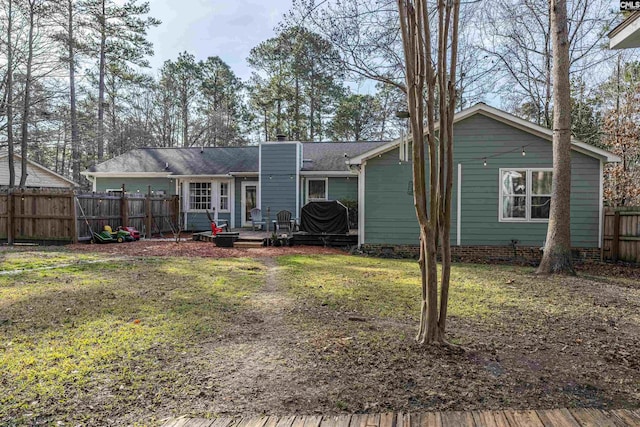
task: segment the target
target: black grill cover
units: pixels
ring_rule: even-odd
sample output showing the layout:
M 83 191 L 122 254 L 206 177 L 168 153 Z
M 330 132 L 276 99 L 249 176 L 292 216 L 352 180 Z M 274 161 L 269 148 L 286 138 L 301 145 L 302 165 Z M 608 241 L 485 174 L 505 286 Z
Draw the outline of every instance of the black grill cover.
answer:
M 349 230 L 348 219 L 348 210 L 344 205 L 337 201 L 318 201 L 316 202 L 310 202 L 301 208 L 301 217 L 300 230 L 311 233 L 344 234 L 348 234 Z

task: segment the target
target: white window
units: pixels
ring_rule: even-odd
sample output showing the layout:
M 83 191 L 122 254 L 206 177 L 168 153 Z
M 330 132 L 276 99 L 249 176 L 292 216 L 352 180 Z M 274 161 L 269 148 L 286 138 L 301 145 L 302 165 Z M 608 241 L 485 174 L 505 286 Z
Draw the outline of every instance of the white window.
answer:
M 227 182 L 221 182 L 220 184 L 219 203 L 219 210 L 222 211 L 228 211 L 229 209 L 229 183 Z
M 307 201 L 322 200 L 328 200 L 328 178 L 322 178 L 320 179 L 307 179 Z
M 552 174 L 552 169 L 500 169 L 500 197 L 499 206 L 500 212 L 499 217 L 500 221 L 519 222 L 534 221 L 547 221 L 549 217 L 551 196 Z
M 211 209 L 211 182 L 190 182 L 189 185 L 189 210 L 200 210 Z

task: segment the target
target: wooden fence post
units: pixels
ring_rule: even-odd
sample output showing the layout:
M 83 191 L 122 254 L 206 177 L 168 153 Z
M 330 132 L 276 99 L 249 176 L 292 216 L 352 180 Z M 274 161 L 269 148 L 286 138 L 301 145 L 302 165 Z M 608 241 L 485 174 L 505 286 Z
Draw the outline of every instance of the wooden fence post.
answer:
M 122 190 L 121 195 L 121 227 L 125 227 L 129 225 L 128 210 L 128 199 L 126 195 L 126 188 L 124 183 L 123 182 L 121 189 Z
M 78 228 L 78 224 L 77 207 L 75 201 L 75 192 L 71 191 L 69 200 L 70 200 L 71 209 L 72 215 L 72 225 L 71 230 L 73 243 L 78 243 L 79 232 Z
M 145 216 L 146 222 L 145 226 L 147 230 L 146 229 L 147 238 L 150 239 L 152 234 L 152 212 L 151 189 L 151 185 L 148 185 L 148 189 L 147 194 L 145 200 Z
M 180 209 L 180 198 L 178 195 L 174 195 L 176 196 L 173 196 L 172 205 L 172 219 L 176 225 L 177 228 L 181 228 L 179 226 L 181 219 L 180 214 L 181 216 Z
M 614 214 L 613 233 L 611 247 L 611 255 L 614 262 L 618 261 L 619 256 L 620 244 L 620 224 L 621 218 L 620 211 L 616 210 Z
M 14 245 L 14 222 L 13 207 L 14 203 L 13 198 L 13 190 L 9 189 L 7 196 L 7 237 L 8 245 Z

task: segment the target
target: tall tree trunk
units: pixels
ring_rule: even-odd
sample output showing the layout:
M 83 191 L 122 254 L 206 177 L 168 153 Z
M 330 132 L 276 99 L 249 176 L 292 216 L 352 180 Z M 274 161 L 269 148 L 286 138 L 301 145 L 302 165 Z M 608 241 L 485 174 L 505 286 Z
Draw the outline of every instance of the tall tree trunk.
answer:
M 15 184 L 14 145 L 13 128 L 13 54 L 12 33 L 13 19 L 12 12 L 13 0 L 8 0 L 7 45 L 7 84 L 6 88 L 7 92 L 7 106 L 6 110 L 7 114 L 7 132 L 8 154 L 9 178 L 9 188 L 13 188 Z
M 189 120 L 188 113 L 189 115 L 188 103 L 188 99 L 186 95 L 187 88 L 183 88 L 184 92 L 182 102 L 182 132 L 183 146 L 188 147 L 190 146 L 188 138 L 189 138 L 189 133 L 188 128 L 189 124 Z
M 315 74 L 312 68 L 312 76 L 310 80 L 311 87 L 310 88 L 310 111 L 309 115 L 310 121 L 309 126 L 310 124 L 310 129 L 309 133 L 310 141 L 315 141 L 315 136 L 316 132 L 315 125 L 315 95 L 314 91 L 315 87 L 314 83 L 315 81 Z
M 569 67 L 569 46 L 567 24 L 567 9 L 566 0 L 550 0 L 551 29 L 553 54 L 553 101 L 554 105 L 553 124 L 553 170 L 550 215 L 544 253 L 541 263 L 537 270 L 537 274 L 563 273 L 568 274 L 575 274 L 572 264 L 571 255 L 570 212 L 571 172 L 571 109 Z
M 432 62 L 432 33 L 429 13 L 426 0 L 397 0 L 399 12 L 405 64 L 407 105 L 409 109 L 413 150 L 412 168 L 415 210 L 420 229 L 420 264 L 422 291 L 420 325 L 416 340 L 420 343 L 444 343 L 450 274 L 450 228 L 453 152 L 453 117 L 456 102 L 455 83 L 457 57 L 459 1 L 447 2 L 443 0 L 438 1 L 437 56 L 435 71 Z M 438 305 L 438 285 L 437 252 L 439 235 L 442 247 L 443 265 L 440 300 Z M 437 141 L 435 130 L 436 117 L 440 120 L 439 137 Z M 429 176 L 426 172 L 425 144 L 428 148 Z M 436 101 L 436 88 L 438 92 L 438 101 Z M 446 52 L 451 45 L 451 53 Z
M 300 142 L 300 130 L 303 126 L 300 126 L 300 79 L 296 70 L 295 84 L 295 88 L 296 94 L 295 98 L 296 102 L 295 109 L 295 115 L 294 124 L 295 128 L 293 134 L 293 139 Z
M 99 18 L 100 28 L 99 78 L 98 101 L 98 130 L 97 153 L 98 161 L 102 161 L 104 154 L 104 114 L 105 92 L 105 79 L 106 57 L 106 6 L 105 4 L 106 0 L 102 0 L 101 5 L 101 14 Z
M 36 0 L 29 0 L 28 4 L 29 8 L 29 23 L 26 71 L 24 95 L 24 103 L 21 132 L 21 170 L 20 187 L 25 188 L 28 174 L 27 167 L 29 132 L 28 126 L 30 121 L 31 105 L 32 68 L 33 58 L 33 34 L 35 22 L 35 18 Z
M 78 126 L 77 119 L 76 94 L 75 81 L 75 48 L 73 17 L 73 0 L 68 0 L 68 43 L 69 65 L 69 82 L 70 104 L 70 116 L 72 157 L 73 179 L 76 183 L 80 183 L 80 147 Z M 63 160 L 63 175 L 64 173 L 64 158 Z M 65 142 L 66 145 L 66 137 Z
M 65 172 L 66 160 L 67 138 L 67 124 L 65 123 L 63 127 L 63 144 L 61 156 L 60 167 L 60 172 L 58 172 L 62 175 L 65 175 L 66 171 Z
M 456 102 L 457 98 L 455 80 L 457 61 L 457 52 L 458 44 L 456 39 L 451 45 L 451 57 L 448 76 L 445 69 L 442 78 L 450 77 L 442 87 L 441 91 L 447 94 L 447 103 L 444 103 L 441 112 L 440 128 L 446 130 L 446 139 L 439 142 L 443 149 L 441 153 L 445 160 L 441 164 L 445 171 L 441 174 L 445 183 L 443 187 L 444 197 L 442 201 L 440 222 L 441 232 L 441 252 L 442 266 L 441 289 L 440 307 L 438 323 L 440 337 L 444 337 L 448 307 L 448 296 L 451 272 L 451 209 L 453 182 L 453 118 L 456 108 Z M 449 33 L 449 22 L 453 24 L 452 32 L 457 38 L 459 21 L 458 16 L 459 8 L 452 8 L 452 4 L 447 2 L 445 33 Z M 446 56 L 442 59 L 446 60 Z
M 552 67 L 552 55 L 555 54 L 555 49 L 552 45 L 552 52 L 549 51 L 549 38 L 554 36 L 550 34 L 545 37 L 545 46 L 544 50 L 545 54 L 545 96 L 543 109 L 544 119 L 544 123 L 537 123 L 548 128 L 552 126 L 551 111 L 551 102 L 553 94 L 552 91 L 552 75 L 555 71 Z M 552 29 L 552 17 L 550 13 L 549 18 L 549 28 Z M 570 61 L 568 57 L 566 61 Z M 567 53 L 569 48 L 567 46 Z M 568 39 L 568 33 L 567 35 L 567 41 Z M 555 61 L 553 61 L 554 65 Z

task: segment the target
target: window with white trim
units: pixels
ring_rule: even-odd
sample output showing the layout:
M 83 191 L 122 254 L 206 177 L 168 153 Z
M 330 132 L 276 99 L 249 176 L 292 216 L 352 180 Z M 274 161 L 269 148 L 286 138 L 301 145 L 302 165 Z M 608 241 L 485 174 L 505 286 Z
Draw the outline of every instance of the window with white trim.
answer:
M 549 217 L 551 195 L 552 169 L 500 169 L 500 221 L 547 221 Z
M 222 211 L 228 211 L 229 209 L 229 183 L 227 182 L 221 182 L 220 184 L 219 203 L 219 210 Z
M 200 210 L 211 209 L 211 182 L 189 182 L 189 210 Z
M 316 200 L 328 200 L 327 178 L 323 178 L 321 179 L 307 179 L 307 200 L 311 201 Z

